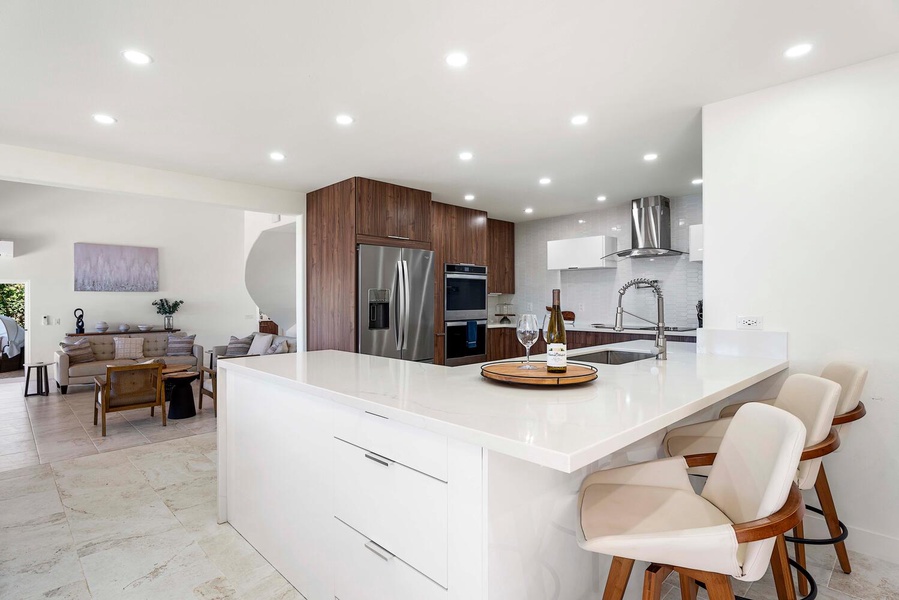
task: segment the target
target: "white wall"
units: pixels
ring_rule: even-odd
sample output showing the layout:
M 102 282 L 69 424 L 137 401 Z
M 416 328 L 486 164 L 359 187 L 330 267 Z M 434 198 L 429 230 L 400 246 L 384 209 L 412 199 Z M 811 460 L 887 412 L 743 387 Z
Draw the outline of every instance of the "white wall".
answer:
M 641 277 L 659 280 L 665 297 L 666 321 L 668 325 L 695 326 L 697 322 L 695 304 L 701 298 L 703 270 L 701 262 L 690 262 L 687 256 L 646 259 L 627 259 L 619 261 L 615 269 L 568 271 L 547 271 L 547 241 L 599 235 L 618 237 L 618 249 L 631 248 L 630 202 L 612 207 L 566 216 L 516 223 L 516 293 L 514 298 L 501 297 L 500 301 L 514 303 L 516 315 L 529 311 L 542 316 L 546 305 L 551 303 L 551 289 L 558 287 L 562 290 L 562 309 L 576 312 L 576 325 L 588 325 L 595 322 L 614 323 L 619 288 L 632 278 Z M 672 248 L 687 251 L 689 225 L 702 223 L 702 197 L 696 195 L 671 199 L 671 226 Z M 655 319 L 657 305 L 651 292 L 630 290 L 625 300 L 625 309 L 647 318 Z M 626 315 L 625 324 L 641 323 Z M 529 302 L 534 309 L 527 310 Z
M 162 325 L 162 316 L 157 315 L 151 301 L 163 297 L 186 301 L 175 316 L 175 326 L 197 335 L 197 343 L 208 347 L 227 342 L 229 335 L 246 334 L 257 329 L 255 306 L 244 287 L 244 211 L 195 202 L 97 193 L 0 181 L 0 238 L 15 240 L 16 257 L 0 260 L 0 280 L 30 280 L 30 345 L 26 354 L 32 360 L 50 361 L 65 333 L 74 331 L 74 308 L 84 308 L 86 330 L 92 330 L 95 322 L 105 319 L 113 331 L 121 323 Z M 82 242 L 159 247 L 160 290 L 156 293 L 73 292 L 73 243 Z M 42 326 L 42 315 L 61 319 L 61 325 Z
M 840 516 L 852 530 L 847 545 L 881 556 L 899 556 L 899 348 L 895 315 L 897 283 L 897 224 L 899 220 L 899 172 L 895 147 L 899 136 L 899 53 L 887 57 L 706 106 L 703 111 L 703 153 L 705 254 L 704 275 L 705 319 L 708 328 L 734 329 L 737 315 L 764 316 L 765 329 L 789 331 L 792 372 L 818 372 L 830 360 L 847 359 L 868 365 L 870 374 L 863 398 L 869 415 L 846 432 L 842 451 L 825 459 Z

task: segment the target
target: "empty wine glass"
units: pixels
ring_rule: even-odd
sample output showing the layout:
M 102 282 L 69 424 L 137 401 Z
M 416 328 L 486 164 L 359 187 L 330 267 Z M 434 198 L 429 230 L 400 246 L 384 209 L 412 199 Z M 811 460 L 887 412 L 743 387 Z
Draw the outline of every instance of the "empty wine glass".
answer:
M 542 335 L 544 342 L 548 343 L 547 337 L 547 333 L 551 317 L 551 313 L 546 313 L 544 316 L 542 326 Z
M 537 369 L 530 362 L 529 356 L 531 346 L 537 341 L 539 334 L 538 323 L 536 315 L 532 314 L 524 314 L 519 318 L 516 330 L 517 336 L 521 344 L 525 346 L 526 350 L 526 363 L 518 368 L 520 369 L 531 370 Z

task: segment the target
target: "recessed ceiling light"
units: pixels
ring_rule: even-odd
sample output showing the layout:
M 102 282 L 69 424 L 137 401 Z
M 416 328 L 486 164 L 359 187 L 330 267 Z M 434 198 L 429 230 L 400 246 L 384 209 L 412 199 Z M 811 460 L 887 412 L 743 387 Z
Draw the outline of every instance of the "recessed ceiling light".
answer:
M 657 159 L 658 155 L 655 153 L 649 153 L 644 155 L 643 159 L 646 161 L 653 161 Z
M 597 201 L 602 202 L 606 201 L 607 197 L 603 195 L 601 195 L 597 197 Z
M 541 185 L 547 185 L 551 183 L 551 179 L 548 177 L 544 177 L 538 180 Z
M 476 197 L 472 194 L 467 194 L 463 197 L 467 201 L 473 201 L 475 198 Z
M 692 182 L 691 183 L 695 185 L 699 185 L 703 183 L 703 179 L 699 178 L 692 180 Z
M 580 224 L 584 224 L 587 222 L 583 219 L 579 219 L 578 222 Z
M 282 161 L 285 159 L 285 155 L 283 153 L 275 151 L 270 153 L 270 158 L 274 161 Z
M 117 119 L 111 116 L 103 114 L 94 114 L 93 119 L 98 123 L 106 125 L 111 125 L 117 122 Z
M 343 125 L 349 125 L 353 123 L 354 119 L 352 116 L 343 114 L 336 116 L 335 120 L 338 124 Z
M 527 214 L 532 214 L 533 212 L 533 208 L 525 208 L 524 211 Z
M 123 57 L 130 62 L 137 65 L 145 65 L 149 64 L 153 61 L 152 57 L 145 53 L 135 50 L 127 50 L 122 52 Z
M 468 60 L 467 55 L 461 52 L 452 52 L 446 56 L 446 61 L 448 65 L 455 68 L 459 68 L 463 67 L 467 64 Z
M 571 123 L 574 125 L 582 125 L 588 122 L 588 115 L 576 115 L 571 118 Z
M 784 52 L 784 56 L 788 58 L 797 58 L 805 55 L 809 53 L 812 49 L 812 44 L 808 43 L 802 43 L 789 48 Z
M 460 152 L 459 157 L 460 160 L 467 161 L 471 160 L 473 158 L 473 154 L 471 152 L 465 151 L 464 152 Z

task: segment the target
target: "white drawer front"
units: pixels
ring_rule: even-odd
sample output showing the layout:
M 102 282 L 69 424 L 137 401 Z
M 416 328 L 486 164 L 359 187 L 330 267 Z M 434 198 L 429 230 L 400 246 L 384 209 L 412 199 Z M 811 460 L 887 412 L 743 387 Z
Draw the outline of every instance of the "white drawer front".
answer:
M 337 405 L 335 413 L 335 436 L 417 470 L 425 473 L 447 482 L 447 441 L 446 437 L 413 427 L 367 412 Z
M 334 592 L 335 600 L 446 600 L 448 595 L 446 590 L 400 560 L 372 541 L 335 518 L 335 550 L 341 558 L 336 567 Z
M 447 586 L 447 540 L 448 536 L 447 507 L 447 484 L 434 478 L 338 439 L 334 439 L 335 494 L 334 513 L 336 517 L 443 586 Z

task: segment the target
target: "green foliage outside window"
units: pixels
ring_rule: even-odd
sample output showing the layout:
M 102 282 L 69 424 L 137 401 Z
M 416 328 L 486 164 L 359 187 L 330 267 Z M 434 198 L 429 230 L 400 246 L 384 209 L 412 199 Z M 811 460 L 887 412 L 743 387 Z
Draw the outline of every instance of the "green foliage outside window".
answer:
M 0 315 L 8 316 L 14 319 L 21 327 L 25 328 L 25 288 L 24 284 L 0 284 Z

